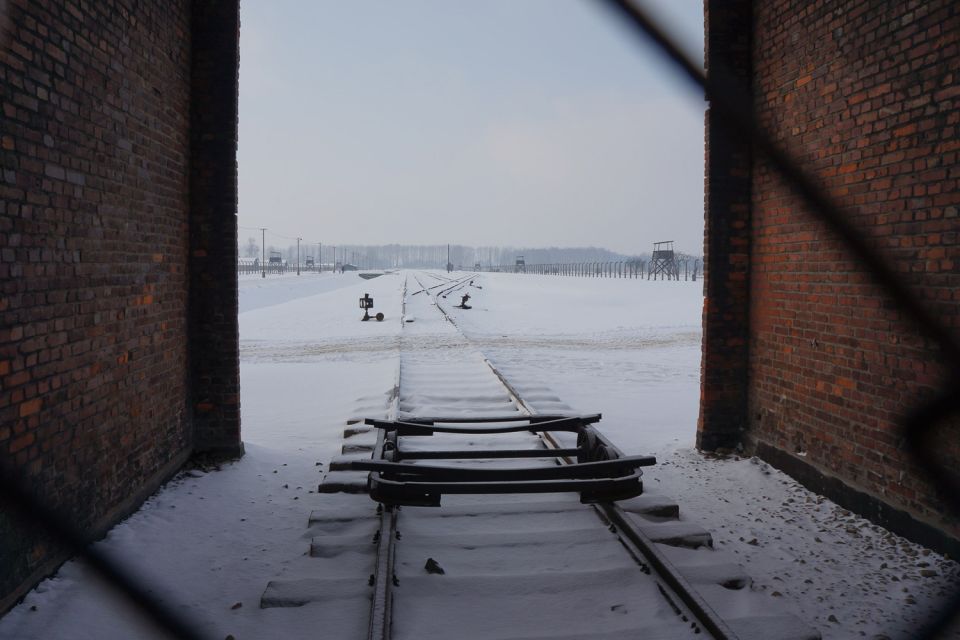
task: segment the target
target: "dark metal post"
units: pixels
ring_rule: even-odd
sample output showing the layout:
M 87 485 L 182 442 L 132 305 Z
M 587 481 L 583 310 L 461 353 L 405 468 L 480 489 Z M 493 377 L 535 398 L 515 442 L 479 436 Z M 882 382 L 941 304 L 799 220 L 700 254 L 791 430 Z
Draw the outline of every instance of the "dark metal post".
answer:
M 262 232 L 262 253 L 261 260 L 262 278 L 266 278 L 265 241 L 265 234 L 266 228 L 260 228 Z

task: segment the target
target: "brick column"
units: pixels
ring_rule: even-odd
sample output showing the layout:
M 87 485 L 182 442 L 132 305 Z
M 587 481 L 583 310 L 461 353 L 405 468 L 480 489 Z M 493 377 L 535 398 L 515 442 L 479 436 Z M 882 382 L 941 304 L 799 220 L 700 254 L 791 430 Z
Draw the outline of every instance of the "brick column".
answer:
M 705 246 L 704 253 L 705 298 L 703 316 L 703 351 L 701 377 L 701 403 L 698 423 L 697 446 L 702 449 L 733 448 L 739 443 L 747 424 L 748 333 L 751 199 L 751 171 L 752 159 L 750 146 L 712 122 L 714 114 L 711 106 L 706 114 Z M 752 5 L 751 0 L 707 0 L 705 4 L 706 66 L 711 85 L 721 91 L 730 91 L 733 86 L 750 87 L 751 59 Z
M 191 405 L 193 415 L 195 451 L 210 451 L 232 455 L 243 453 L 240 433 L 237 272 L 237 160 L 239 37 L 239 4 L 237 0 L 194 0 L 192 4 L 191 127 L 189 310 Z

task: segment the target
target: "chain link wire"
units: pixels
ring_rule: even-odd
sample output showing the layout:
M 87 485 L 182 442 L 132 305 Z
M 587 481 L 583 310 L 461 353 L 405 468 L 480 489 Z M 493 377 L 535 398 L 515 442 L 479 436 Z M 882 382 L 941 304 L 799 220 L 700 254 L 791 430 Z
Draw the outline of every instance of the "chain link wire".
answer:
M 960 410 L 960 343 L 897 275 L 883 256 L 869 246 L 863 233 L 852 224 L 850 216 L 834 203 L 826 190 L 758 126 L 750 105 L 749 93 L 735 84 L 732 75 L 714 67 L 709 77 L 683 53 L 656 23 L 628 0 L 599 0 L 609 7 L 640 36 L 651 40 L 679 75 L 683 76 L 706 96 L 714 115 L 711 123 L 746 137 L 807 204 L 810 214 L 837 236 L 852 254 L 923 334 L 941 348 L 948 365 L 949 384 L 934 397 L 910 412 L 899 428 L 915 461 L 925 469 L 954 512 L 960 515 L 960 487 L 939 461 L 932 446 L 932 435 L 940 421 Z M 46 532 L 64 548 L 84 561 L 148 620 L 172 638 L 197 640 L 212 637 L 200 631 L 201 625 L 184 614 L 183 608 L 165 604 L 126 566 L 92 544 L 89 536 L 33 492 L 14 471 L 0 461 L 1 500 L 25 522 Z M 919 640 L 935 639 L 960 613 L 960 593 L 948 598 L 913 637 Z

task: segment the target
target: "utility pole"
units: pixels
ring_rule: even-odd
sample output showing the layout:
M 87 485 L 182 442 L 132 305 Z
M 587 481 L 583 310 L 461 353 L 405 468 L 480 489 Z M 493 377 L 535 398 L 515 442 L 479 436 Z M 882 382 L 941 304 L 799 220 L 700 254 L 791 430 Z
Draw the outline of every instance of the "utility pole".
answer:
M 265 234 L 266 228 L 259 228 L 262 232 L 262 255 L 261 262 L 262 274 L 262 278 L 266 278 L 265 267 Z
M 302 239 L 301 237 L 297 237 L 297 276 L 301 275 L 300 270 L 300 242 Z
M 322 273 L 322 242 L 318 243 L 318 257 L 317 261 L 318 267 L 318 273 Z

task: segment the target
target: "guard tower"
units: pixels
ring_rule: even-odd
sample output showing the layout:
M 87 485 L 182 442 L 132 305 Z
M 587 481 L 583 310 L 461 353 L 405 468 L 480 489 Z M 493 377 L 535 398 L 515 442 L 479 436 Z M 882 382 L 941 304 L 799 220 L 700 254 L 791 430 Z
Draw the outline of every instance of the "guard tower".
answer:
M 515 273 L 526 273 L 525 264 L 525 260 L 523 255 L 519 255 L 516 259 L 515 266 Z
M 675 241 L 662 241 L 660 242 L 655 242 L 652 257 L 648 269 L 648 279 L 657 279 L 658 274 L 664 279 L 671 280 L 679 280 L 679 264 L 673 246 Z

